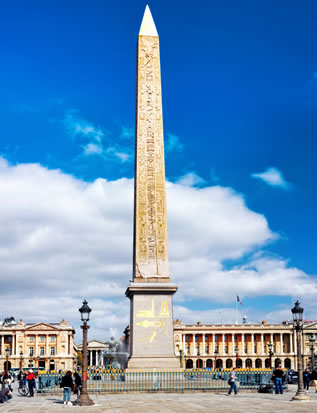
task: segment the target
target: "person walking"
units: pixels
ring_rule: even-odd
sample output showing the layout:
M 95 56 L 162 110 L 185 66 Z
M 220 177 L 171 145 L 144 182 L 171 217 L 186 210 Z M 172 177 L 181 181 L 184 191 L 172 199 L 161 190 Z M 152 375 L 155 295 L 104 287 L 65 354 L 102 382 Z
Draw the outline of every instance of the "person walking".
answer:
M 229 390 L 228 395 L 231 395 L 232 391 L 233 390 L 236 396 L 238 392 L 238 391 L 236 383 L 236 369 L 234 368 L 233 367 L 230 373 L 228 383 L 230 386 Z
M 30 368 L 29 373 L 27 376 L 28 387 L 29 391 L 29 395 L 30 397 L 34 397 L 35 378 L 35 376 L 32 369 L 31 370 Z
M 311 374 L 308 368 L 306 368 L 303 372 L 304 389 L 308 392 L 309 388 L 309 386 L 311 379 Z
M 63 396 L 64 404 L 72 405 L 71 401 L 71 393 L 73 386 L 72 372 L 71 371 L 67 371 L 65 376 L 63 376 L 61 383 L 61 387 L 65 388 L 64 389 L 64 398 Z
M 283 394 L 283 382 L 285 378 L 285 372 L 281 369 L 281 365 L 278 365 L 275 369 L 272 376 L 272 380 L 275 381 L 275 394 Z
M 76 373 L 75 371 L 74 375 L 75 381 L 75 393 L 77 394 L 77 398 L 79 398 L 81 391 L 82 381 L 80 376 L 77 371 Z

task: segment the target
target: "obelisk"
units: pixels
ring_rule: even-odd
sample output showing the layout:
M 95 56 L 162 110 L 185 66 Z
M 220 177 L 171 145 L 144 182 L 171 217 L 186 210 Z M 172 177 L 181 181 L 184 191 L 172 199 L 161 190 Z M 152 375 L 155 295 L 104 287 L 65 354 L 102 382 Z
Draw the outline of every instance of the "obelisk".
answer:
M 130 356 L 128 364 L 128 369 L 151 368 L 180 368 L 180 362 L 174 353 L 173 322 L 173 311 L 172 296 L 177 290 L 177 286 L 171 282 L 168 261 L 168 245 L 164 151 L 162 109 L 159 40 L 156 28 L 149 7 L 146 7 L 138 38 L 137 55 L 137 93 L 136 118 L 135 174 L 133 279 L 125 294 L 130 298 Z

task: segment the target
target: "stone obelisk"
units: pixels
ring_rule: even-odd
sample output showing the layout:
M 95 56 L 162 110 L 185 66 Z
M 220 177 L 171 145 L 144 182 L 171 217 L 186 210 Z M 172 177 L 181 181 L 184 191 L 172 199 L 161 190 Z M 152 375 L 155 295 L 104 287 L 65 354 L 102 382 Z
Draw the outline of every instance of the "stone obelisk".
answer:
M 125 294 L 130 298 L 130 356 L 128 364 L 128 369 L 149 368 L 180 368 L 180 363 L 174 352 L 173 323 L 173 311 L 172 296 L 177 290 L 177 286 L 171 283 L 168 261 L 168 243 L 166 201 L 164 152 L 162 108 L 159 42 L 158 34 L 149 7 L 146 7 L 138 38 L 137 57 L 137 97 L 136 122 L 135 177 L 134 226 L 133 279 Z

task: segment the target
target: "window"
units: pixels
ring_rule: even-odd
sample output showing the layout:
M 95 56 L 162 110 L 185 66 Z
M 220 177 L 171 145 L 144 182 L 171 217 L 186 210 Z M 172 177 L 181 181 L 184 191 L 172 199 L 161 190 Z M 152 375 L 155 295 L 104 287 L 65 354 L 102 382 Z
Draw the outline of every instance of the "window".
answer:
M 224 335 L 224 341 L 226 342 L 228 338 L 227 335 Z
M 189 342 L 189 335 L 185 335 L 185 342 Z
M 237 352 L 239 351 L 239 346 L 237 345 L 234 346 L 234 351 Z
M 45 341 L 45 336 L 43 335 L 40 336 L 40 341 L 43 341 L 41 342 Z
M 258 346 L 254 345 L 254 352 L 256 355 L 257 351 L 257 347 Z
M 207 343 L 205 346 L 205 354 L 209 354 L 209 346 Z
M 215 341 L 216 342 L 218 342 L 218 335 L 216 334 L 214 335 Z
M 234 342 L 237 342 L 238 340 L 238 338 L 235 334 L 234 336 Z
M 50 350 L 50 355 L 55 355 L 55 347 L 51 347 Z
M 42 357 L 45 353 L 44 352 L 44 347 L 40 347 L 40 354 Z
M 34 342 L 34 336 L 32 335 L 29 336 L 29 341 L 32 342 Z
M 228 345 L 224 346 L 224 353 L 227 354 L 228 354 L 228 346 L 226 346 Z
M 220 353 L 219 352 L 219 346 L 217 345 L 215 345 L 214 352 L 216 354 Z
M 8 343 L 11 343 L 12 341 L 12 336 L 8 336 L 7 339 Z
M 209 339 L 209 335 L 207 333 L 205 336 L 205 341 L 208 341 Z
M 197 336 L 195 336 L 195 342 L 198 342 L 199 337 Z
M 34 354 L 34 347 L 29 347 L 29 356 L 33 356 Z
M 248 353 L 248 348 L 246 344 L 244 347 L 244 352 L 247 353 Z
M 198 355 L 199 355 L 199 345 L 197 344 L 195 344 L 195 354 Z
M 53 342 L 57 341 L 56 340 L 56 337 L 53 335 L 50 336 L 50 341 Z

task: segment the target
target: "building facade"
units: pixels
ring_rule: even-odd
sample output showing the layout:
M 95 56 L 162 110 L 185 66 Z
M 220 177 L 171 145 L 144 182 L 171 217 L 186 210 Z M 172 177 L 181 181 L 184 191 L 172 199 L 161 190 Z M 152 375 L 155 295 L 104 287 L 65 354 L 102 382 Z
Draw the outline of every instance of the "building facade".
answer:
M 88 359 L 88 367 L 100 367 L 100 368 L 104 367 L 104 355 L 110 348 L 109 342 L 104 342 L 97 340 L 90 340 L 92 341 L 88 341 L 87 345 Z M 82 343 L 77 346 L 79 352 L 82 353 Z
M 229 368 L 233 367 L 248 368 L 267 368 L 281 364 L 283 368 L 297 369 L 297 345 L 292 323 L 286 322 L 279 324 L 268 324 L 264 321 L 260 324 L 205 325 L 199 322 L 195 325 L 184 325 L 177 319 L 174 323 L 174 336 L 175 354 L 181 358 L 181 351 L 185 352 L 185 368 Z M 310 340 L 312 336 L 317 340 L 317 322 L 305 322 L 302 338 L 302 343 L 304 366 L 312 367 L 312 345 Z M 273 355 L 269 356 L 269 343 L 272 343 L 272 349 Z
M 33 367 L 48 370 L 72 370 L 75 366 L 74 337 L 75 331 L 67 321 L 63 320 L 59 323 L 26 323 L 21 320 L 15 322 L 12 318 L 0 324 L 0 371 L 6 369 L 7 358 L 8 360 L 8 368 L 29 368 Z

